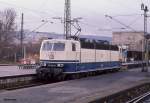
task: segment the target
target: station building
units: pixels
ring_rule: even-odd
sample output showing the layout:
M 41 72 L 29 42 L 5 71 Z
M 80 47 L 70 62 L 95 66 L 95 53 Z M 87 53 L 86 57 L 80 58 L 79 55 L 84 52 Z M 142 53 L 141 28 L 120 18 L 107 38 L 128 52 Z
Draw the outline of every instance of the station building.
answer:
M 140 31 L 142 32 L 134 32 L 126 31 L 128 32 L 122 31 L 124 32 L 113 32 L 112 40 L 112 44 L 117 45 L 121 47 L 122 47 L 126 46 L 127 47 L 125 51 L 123 51 L 127 53 L 126 55 L 127 61 L 130 61 L 131 59 L 134 60 L 142 60 L 142 54 L 144 50 L 143 44 L 144 42 L 143 43 L 144 39 L 144 32 Z

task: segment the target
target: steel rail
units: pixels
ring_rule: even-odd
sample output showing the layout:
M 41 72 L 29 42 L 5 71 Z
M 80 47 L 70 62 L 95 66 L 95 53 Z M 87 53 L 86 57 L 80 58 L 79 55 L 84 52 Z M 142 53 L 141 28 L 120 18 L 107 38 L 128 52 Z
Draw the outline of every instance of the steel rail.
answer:
M 141 101 L 143 101 L 146 97 L 150 96 L 150 92 L 148 92 L 144 94 L 133 99 L 125 103 L 141 103 Z

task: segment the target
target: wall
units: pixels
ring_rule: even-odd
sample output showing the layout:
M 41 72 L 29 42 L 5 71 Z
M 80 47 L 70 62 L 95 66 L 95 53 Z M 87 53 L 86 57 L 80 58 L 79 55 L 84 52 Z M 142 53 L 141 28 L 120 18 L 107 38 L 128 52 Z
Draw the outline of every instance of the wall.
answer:
M 127 45 L 129 47 L 129 51 L 142 51 L 143 45 L 142 47 L 144 36 L 144 32 L 113 32 L 113 36 L 112 43 L 116 45 Z

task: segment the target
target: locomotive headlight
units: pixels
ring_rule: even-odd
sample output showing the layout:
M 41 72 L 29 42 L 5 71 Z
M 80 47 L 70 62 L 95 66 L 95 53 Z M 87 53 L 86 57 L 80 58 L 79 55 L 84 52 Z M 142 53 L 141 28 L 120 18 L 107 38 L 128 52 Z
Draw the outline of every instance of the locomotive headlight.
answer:
M 42 66 L 46 66 L 46 63 L 45 62 L 41 62 L 40 65 Z
M 57 64 L 57 67 L 64 67 L 64 64 Z
M 47 65 L 44 61 L 43 64 L 43 66 L 46 66 Z

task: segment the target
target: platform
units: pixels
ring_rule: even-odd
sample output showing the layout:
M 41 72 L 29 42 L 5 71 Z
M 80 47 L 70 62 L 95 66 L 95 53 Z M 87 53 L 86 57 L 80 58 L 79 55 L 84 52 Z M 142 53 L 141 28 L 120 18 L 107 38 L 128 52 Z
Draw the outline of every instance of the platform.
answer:
M 11 76 L 12 76 L 16 75 L 14 76 L 19 75 L 31 74 L 35 74 L 35 69 L 19 69 L 18 66 L 0 66 L 0 77 Z
M 150 73 L 144 73 L 139 69 L 134 69 L 127 71 L 123 71 L 115 73 L 107 74 L 99 76 L 80 79 L 68 81 L 52 84 L 45 85 L 36 87 L 34 87 L 23 89 L 11 91 L 1 92 L 0 95 L 0 103 L 87 103 L 98 98 L 110 95 L 129 88 L 136 86 L 143 83 L 149 82 L 150 78 Z

